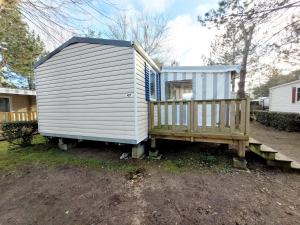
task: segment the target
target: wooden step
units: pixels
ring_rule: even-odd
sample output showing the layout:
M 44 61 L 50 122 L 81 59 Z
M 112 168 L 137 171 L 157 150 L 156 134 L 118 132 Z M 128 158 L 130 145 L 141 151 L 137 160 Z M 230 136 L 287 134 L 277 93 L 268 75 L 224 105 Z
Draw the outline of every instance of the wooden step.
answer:
M 270 150 L 272 149 L 265 148 L 268 146 L 263 147 L 264 150 L 262 152 L 261 147 L 264 145 L 254 145 L 250 144 L 248 148 L 249 148 L 249 150 L 262 157 L 268 160 L 274 160 L 275 158 L 276 153 L 278 152 L 275 151 Z
M 250 137 L 249 140 L 249 146 L 250 144 L 255 145 L 262 145 L 262 143 L 253 138 Z
M 265 145 L 261 145 L 260 147 L 260 151 L 265 152 L 273 153 L 277 153 L 277 151 L 270 147 Z
M 267 164 L 270 166 L 276 166 L 280 167 L 291 168 L 291 164 L 293 161 L 293 160 L 280 153 L 276 153 L 275 158 L 274 160 L 267 160 Z
M 291 168 L 294 170 L 299 170 L 300 172 L 300 163 L 294 161 L 292 162 L 291 163 Z

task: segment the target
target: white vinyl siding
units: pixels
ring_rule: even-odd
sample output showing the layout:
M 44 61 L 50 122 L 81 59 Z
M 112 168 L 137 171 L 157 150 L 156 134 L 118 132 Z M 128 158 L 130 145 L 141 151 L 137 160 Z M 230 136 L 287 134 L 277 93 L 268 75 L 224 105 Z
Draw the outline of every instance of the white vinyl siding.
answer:
M 146 101 L 145 92 L 145 64 L 146 62 L 144 58 L 137 52 L 135 52 L 136 82 L 136 93 L 137 115 L 137 127 L 136 125 L 137 133 L 137 141 L 141 141 L 145 140 L 148 136 L 148 102 Z M 150 70 L 156 71 L 148 64 Z
M 134 50 L 130 47 L 119 47 L 108 45 L 81 43 L 77 43 L 67 47 L 46 61 L 35 70 L 36 76 L 37 96 L 39 131 L 48 135 L 59 136 L 73 136 L 84 139 L 100 140 L 104 139 L 111 140 L 127 143 L 136 143 L 134 99 Z
M 270 90 L 270 104 L 269 109 L 270 111 L 281 112 L 287 112 L 300 113 L 300 102 L 295 99 L 295 103 L 292 103 L 292 89 L 293 87 L 300 88 L 300 81 L 298 82 L 293 82 L 292 84 L 282 85 L 278 86 L 280 87 L 275 87 L 271 89 Z M 297 96 L 298 95 L 294 96 L 297 97 Z

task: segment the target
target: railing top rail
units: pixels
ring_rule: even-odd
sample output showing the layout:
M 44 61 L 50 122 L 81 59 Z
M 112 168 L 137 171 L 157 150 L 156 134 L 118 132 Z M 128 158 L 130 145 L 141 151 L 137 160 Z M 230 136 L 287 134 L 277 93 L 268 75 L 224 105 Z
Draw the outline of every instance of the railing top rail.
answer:
M 227 102 L 234 101 L 238 102 L 243 100 L 247 100 L 247 98 L 240 98 L 236 99 L 215 99 L 199 100 L 173 100 L 157 101 L 153 101 L 150 103 L 173 103 L 173 102 L 177 103 L 181 103 L 182 102 L 184 103 L 193 102 L 191 101 L 196 102 L 219 102 L 223 101 Z

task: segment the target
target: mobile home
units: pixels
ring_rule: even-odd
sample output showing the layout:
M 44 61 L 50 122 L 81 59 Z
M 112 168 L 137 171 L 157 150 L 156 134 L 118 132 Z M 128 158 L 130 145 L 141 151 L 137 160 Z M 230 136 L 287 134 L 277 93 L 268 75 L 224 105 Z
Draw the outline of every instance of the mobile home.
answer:
M 270 88 L 270 105 L 269 110 L 272 111 L 279 112 L 283 112 L 300 113 L 300 79 L 298 80 L 280 85 Z
M 74 37 L 68 41 L 36 64 L 35 68 L 39 130 L 42 135 L 62 138 L 95 140 L 131 144 L 136 145 L 149 138 L 155 143 L 155 139 L 162 138 L 170 139 L 183 138 L 192 141 L 204 141 L 233 144 L 234 141 L 247 141 L 247 105 L 245 99 L 235 99 L 234 86 L 234 80 L 239 71 L 239 66 L 180 67 L 165 67 L 160 69 L 143 50 L 139 45 L 134 42 Z

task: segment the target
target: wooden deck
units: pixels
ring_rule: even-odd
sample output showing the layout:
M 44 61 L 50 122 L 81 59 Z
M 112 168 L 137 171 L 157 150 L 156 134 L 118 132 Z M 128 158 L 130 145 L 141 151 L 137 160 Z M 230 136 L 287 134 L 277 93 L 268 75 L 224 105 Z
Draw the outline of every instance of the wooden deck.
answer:
M 249 99 L 226 99 L 222 100 L 202 100 L 180 101 L 171 101 L 149 102 L 149 133 L 151 139 L 160 139 L 181 140 L 195 142 L 206 142 L 221 143 L 237 145 L 241 142 L 243 144 L 249 140 L 248 133 L 249 133 L 250 103 Z

